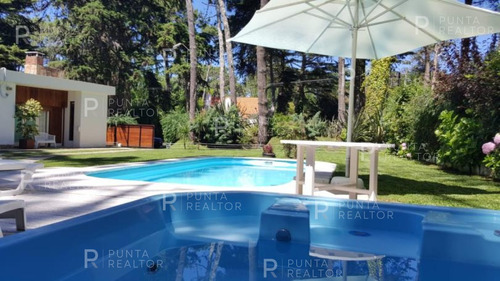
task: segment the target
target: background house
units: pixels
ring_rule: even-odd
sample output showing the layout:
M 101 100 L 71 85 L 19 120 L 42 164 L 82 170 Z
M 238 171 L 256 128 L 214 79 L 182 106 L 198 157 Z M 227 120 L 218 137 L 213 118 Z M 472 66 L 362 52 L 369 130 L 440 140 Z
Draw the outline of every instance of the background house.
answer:
M 36 52 L 28 52 L 26 58 L 25 73 L 8 70 L 4 68 L 0 68 L 0 145 L 9 146 L 16 145 L 17 141 L 15 130 L 15 106 L 24 103 L 31 98 L 38 100 L 42 105 L 44 110 L 38 119 L 40 132 L 45 132 L 56 136 L 56 142 L 65 147 L 104 147 L 106 143 L 106 126 L 108 106 L 108 96 L 115 95 L 115 87 L 91 83 L 71 80 L 60 78 L 64 75 L 58 70 L 43 66 L 43 54 Z
M 252 123 L 256 123 L 257 122 L 258 112 L 258 98 L 256 97 L 238 97 L 237 100 L 237 106 L 241 113 L 243 118 L 248 120 L 248 121 Z

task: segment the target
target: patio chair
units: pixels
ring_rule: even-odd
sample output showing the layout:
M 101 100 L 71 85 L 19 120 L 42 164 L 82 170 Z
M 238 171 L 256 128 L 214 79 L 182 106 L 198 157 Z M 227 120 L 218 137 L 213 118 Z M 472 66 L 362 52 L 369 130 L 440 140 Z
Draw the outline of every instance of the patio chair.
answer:
M 56 149 L 57 146 L 55 136 L 47 133 L 46 133 L 43 132 L 36 136 L 35 137 L 35 148 L 39 148 L 39 145 L 43 143 L 44 144 L 50 145 L 53 144 Z
M 0 200 L 0 219 L 10 218 L 15 219 L 16 223 L 16 229 L 19 231 L 24 231 L 26 228 L 25 204 L 25 200 Z M 3 237 L 3 233 L 0 227 L 0 237 Z
M 34 173 L 35 173 L 36 169 L 43 168 L 43 165 L 39 163 L 31 163 L 15 160 L 8 160 L 0 159 L 0 171 L 10 171 L 21 170 L 21 181 L 15 189 L 5 190 L 0 190 L 0 196 L 11 196 L 20 194 L 25 190 L 26 184 L 30 182 Z

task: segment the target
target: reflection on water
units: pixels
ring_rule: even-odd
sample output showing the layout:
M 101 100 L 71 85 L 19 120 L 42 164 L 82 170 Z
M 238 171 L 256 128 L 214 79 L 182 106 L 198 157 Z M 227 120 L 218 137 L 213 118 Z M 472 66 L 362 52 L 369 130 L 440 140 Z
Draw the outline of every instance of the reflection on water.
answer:
M 197 169 L 181 171 L 175 173 L 159 174 L 155 177 L 148 180 L 155 182 L 177 183 L 195 185 L 222 186 L 241 186 L 245 187 L 260 186 L 271 186 L 285 184 L 293 180 L 295 173 L 295 169 L 291 168 L 273 168 L 254 166 L 216 166 L 212 167 L 206 167 Z
M 207 186 L 250 187 L 259 186 L 257 187 L 272 186 L 286 184 L 292 181 L 296 171 L 296 166 L 294 161 L 287 161 L 275 160 L 271 161 L 263 160 L 254 160 L 243 158 L 220 158 L 216 157 L 206 159 L 202 158 L 194 160 L 182 161 L 175 161 L 158 164 L 147 164 L 124 168 L 107 170 L 96 172 L 88 173 L 88 175 L 96 177 L 117 179 L 124 180 L 136 180 L 143 181 L 195 185 Z
M 366 280 L 391 281 L 408 281 L 417 280 L 417 263 L 415 259 L 400 257 L 384 257 L 380 259 L 365 261 L 345 261 L 320 258 L 309 256 L 302 258 L 287 259 L 283 260 L 265 259 L 259 260 L 255 248 L 242 247 L 220 242 L 214 243 L 162 250 L 154 259 L 159 260 L 158 264 L 148 269 L 136 269 L 120 280 L 135 280 L 202 281 L 251 281 L 282 280 L 286 281 L 297 280 Z

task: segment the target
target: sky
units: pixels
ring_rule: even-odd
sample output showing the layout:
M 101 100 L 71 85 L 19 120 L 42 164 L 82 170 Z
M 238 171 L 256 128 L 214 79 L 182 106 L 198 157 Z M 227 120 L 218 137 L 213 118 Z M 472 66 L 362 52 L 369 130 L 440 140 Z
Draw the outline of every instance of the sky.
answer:
M 208 0 L 193 0 L 193 3 L 194 9 L 200 11 L 202 14 L 207 15 L 210 17 L 214 16 L 216 12 L 215 8 L 212 6 L 207 7 Z

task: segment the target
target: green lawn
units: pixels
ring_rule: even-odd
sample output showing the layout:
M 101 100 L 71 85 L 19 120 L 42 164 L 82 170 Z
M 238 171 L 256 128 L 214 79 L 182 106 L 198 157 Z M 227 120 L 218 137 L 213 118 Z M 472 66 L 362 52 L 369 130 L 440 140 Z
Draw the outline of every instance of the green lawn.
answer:
M 379 200 L 384 201 L 430 205 L 479 208 L 500 209 L 500 183 L 481 177 L 456 174 L 444 171 L 434 165 L 426 165 L 421 163 L 400 158 L 382 152 L 379 161 Z M 204 147 L 192 146 L 185 150 L 180 144 L 176 144 L 170 149 L 114 149 L 110 152 L 103 150 L 95 150 L 49 149 L 30 152 L 10 152 L 2 153 L 2 157 L 11 158 L 38 157 L 52 157 L 41 161 L 47 167 L 60 167 L 64 166 L 79 167 L 129 162 L 147 161 L 174 158 L 201 156 L 228 156 L 261 157 L 261 149 L 208 149 Z M 318 151 L 317 160 L 338 163 L 336 174 L 340 175 L 344 173 L 345 150 L 333 150 L 324 148 Z M 360 161 L 360 175 L 367 185 L 368 181 L 369 154 L 361 152 Z M 272 140 L 273 146 L 278 157 L 283 158 L 284 154 L 278 141 Z
M 500 209 L 500 184 L 479 176 L 471 176 L 453 173 L 444 171 L 435 165 L 426 165 L 418 162 L 400 158 L 386 153 L 381 153 L 379 161 L 379 188 L 378 192 L 380 201 L 398 202 L 416 204 L 495 209 Z M 343 175 L 345 158 L 345 152 L 341 151 L 329 152 L 323 149 L 324 153 L 318 153 L 318 160 L 338 163 L 337 173 Z M 366 185 L 368 181 L 369 165 L 369 153 L 361 153 L 360 174 Z

